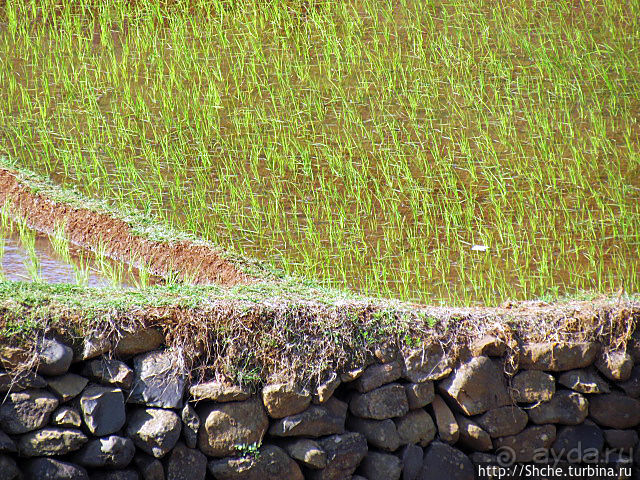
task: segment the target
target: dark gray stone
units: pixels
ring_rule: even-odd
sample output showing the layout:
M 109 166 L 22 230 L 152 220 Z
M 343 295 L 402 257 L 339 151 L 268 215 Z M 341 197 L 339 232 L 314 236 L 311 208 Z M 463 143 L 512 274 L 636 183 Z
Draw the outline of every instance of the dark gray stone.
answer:
M 304 466 L 313 469 L 321 469 L 326 467 L 326 453 L 315 440 L 301 438 L 284 442 L 283 447 L 289 456 L 296 460 Z
M 92 472 L 91 480 L 141 480 L 138 474 L 135 470 L 129 469 L 128 470 L 108 471 Z
M 600 347 L 597 343 L 593 342 L 567 343 L 546 342 L 542 343 L 532 343 L 524 345 L 520 354 L 519 365 L 521 369 L 541 370 L 559 372 L 587 367 L 593 363 Z
M 85 389 L 80 397 L 80 405 L 84 421 L 87 427 L 92 434 L 96 436 L 102 436 L 117 432 L 124 426 L 126 418 L 123 393 L 120 389 L 96 385 L 90 385 Z
M 319 437 L 324 435 L 339 434 L 343 432 L 346 418 L 347 408 L 346 404 L 335 398 L 331 398 L 325 403 L 321 405 L 312 405 L 303 412 L 280 419 L 272 423 L 269 434 L 280 437 L 299 436 Z
M 558 382 L 562 385 L 575 391 L 588 394 L 595 393 L 610 393 L 610 388 L 606 381 L 600 377 L 597 373 L 591 370 L 579 369 L 562 373 L 559 377 Z
M 438 386 L 439 390 L 450 399 L 463 412 L 467 415 L 476 415 L 491 409 L 510 404 L 511 399 L 508 393 L 503 371 L 498 362 L 487 357 L 475 357 L 463 364 L 448 377 L 440 382 Z
M 8 397 L 0 406 L 0 429 L 9 434 L 20 434 L 35 430 L 42 427 L 47 424 L 52 413 L 57 407 L 59 403 L 58 399 L 52 394 L 46 391 L 33 389 L 10 393 Z
M 207 457 L 198 450 L 189 448 L 180 441 L 172 450 L 167 463 L 167 480 L 204 480 L 206 475 L 207 467 Z
M 339 375 L 335 372 L 331 372 L 327 379 L 318 385 L 314 394 L 312 400 L 315 404 L 321 404 L 326 402 L 334 393 L 337 388 L 342 382 Z
M 396 426 L 393 420 L 389 419 L 382 420 L 362 419 L 357 417 L 349 416 L 347 423 L 347 427 L 350 431 L 354 431 L 362 434 L 370 445 L 388 451 L 394 451 L 398 449 L 400 445 L 400 438 L 398 434 Z
M 217 480 L 303 480 L 304 478 L 300 469 L 296 462 L 289 457 L 284 450 L 273 445 L 265 445 L 260 448 L 259 454 L 255 457 L 251 456 L 245 457 L 228 457 L 218 460 L 211 461 L 208 466 L 210 474 Z
M 477 419 L 477 423 L 493 438 L 518 434 L 525 428 L 528 422 L 528 416 L 526 412 L 517 406 L 503 406 L 488 411 L 483 414 Z
M 439 344 L 432 344 L 423 349 L 417 349 L 403 353 L 403 368 L 402 377 L 407 380 L 414 383 L 419 383 L 432 380 L 438 380 L 443 378 L 450 374 L 453 368 L 454 359 L 450 358 Z
M 307 392 L 303 391 L 295 385 L 291 383 L 279 383 L 265 386 L 262 391 L 262 400 L 269 416 L 272 418 L 278 419 L 297 414 L 305 410 L 311 404 L 311 395 Z
M 0 429 L 0 453 L 13 453 L 17 451 L 17 448 L 14 441 L 5 433 Z
M 113 359 L 103 357 L 86 363 L 82 373 L 86 376 L 97 382 L 122 388 L 127 389 L 131 388 L 134 377 L 134 372 L 123 362 Z
M 61 375 L 67 372 L 73 359 L 73 350 L 67 346 L 55 339 L 49 338 L 44 338 L 37 346 L 38 365 L 37 370 L 40 374 L 52 376 Z
M 611 448 L 616 449 L 620 449 L 626 452 L 631 452 L 638 443 L 639 439 L 638 433 L 633 430 L 628 430 L 610 429 L 604 431 L 604 435 L 607 445 Z
M 166 480 L 165 475 L 164 468 L 160 460 L 139 451 L 134 457 L 134 464 L 142 479 L 143 480 Z
M 640 423 L 640 401 L 617 393 L 593 396 L 590 398 L 589 413 L 590 417 L 597 423 L 602 426 L 618 429 L 624 429 L 634 427 Z
M 359 417 L 381 420 L 405 415 L 409 410 L 408 401 L 403 386 L 395 383 L 391 383 L 383 386 L 363 394 L 359 393 L 354 394 L 350 401 L 349 408 L 352 413 Z
M 54 427 L 49 427 L 26 433 L 19 438 L 17 446 L 19 454 L 24 457 L 63 455 L 76 451 L 86 443 L 88 439 L 81 431 L 74 429 L 65 429 Z
M 182 424 L 180 417 L 174 412 L 170 410 L 148 408 L 136 410 L 130 415 L 126 430 L 127 434 L 139 449 L 157 458 L 161 458 L 171 451 L 179 440 Z
M 131 463 L 135 453 L 135 447 L 132 439 L 112 435 L 110 436 L 91 440 L 78 451 L 74 456 L 74 461 L 83 466 L 89 468 L 105 468 L 123 469 Z
M 474 466 L 469 458 L 459 450 L 444 443 L 440 442 L 432 442 L 430 446 L 425 449 L 422 469 L 418 478 L 421 480 L 475 480 L 475 475 Z
M 24 470 L 24 480 L 90 480 L 87 471 L 82 467 L 71 463 L 65 462 L 50 458 L 38 458 L 27 461 Z
M 434 385 L 432 381 L 429 381 L 421 383 L 411 383 L 404 385 L 405 391 L 410 409 L 414 409 L 421 408 L 429 404 L 433 401 L 435 394 Z
M 202 422 L 198 436 L 198 448 L 208 456 L 221 457 L 237 454 L 237 445 L 249 445 L 262 442 L 263 437 L 269 425 L 268 417 L 259 398 L 254 396 L 243 402 L 210 403 L 201 405 L 196 409 Z
M 39 389 L 47 387 L 47 381 L 39 375 L 33 372 L 27 372 L 19 374 L 9 373 L 0 369 L 0 393 L 12 392 L 16 392 L 31 388 L 34 389 Z
M 534 426 L 528 427 L 517 435 L 502 437 L 494 439 L 494 446 L 497 452 L 501 449 L 507 449 L 510 459 L 517 462 L 530 462 L 541 451 L 550 448 L 556 438 L 556 427 L 553 425 L 545 425 L 541 426 Z
M 632 369 L 632 371 L 628 380 L 619 384 L 619 385 L 625 392 L 629 396 L 635 398 L 640 398 L 640 364 Z
M 319 440 L 320 447 L 327 453 L 327 467 L 321 470 L 310 471 L 307 477 L 310 480 L 341 480 L 347 478 L 352 475 L 362 460 L 368 452 L 367 443 L 363 435 L 353 432 L 348 432 L 341 435 L 333 435 Z
M 359 467 L 358 472 L 365 477 L 370 480 L 374 479 L 399 480 L 402 472 L 402 461 L 396 456 L 391 454 L 374 451 L 369 451 L 362 461 Z
M 190 448 L 196 448 L 197 442 L 197 434 L 201 423 L 200 419 L 195 410 L 190 404 L 186 404 L 182 409 L 181 416 L 183 423 L 182 431 L 186 446 Z
M 459 441 L 461 445 L 473 451 L 487 452 L 493 449 L 493 443 L 490 435 L 472 420 L 462 415 L 456 415 L 456 420 L 459 427 Z
M 506 352 L 506 344 L 503 340 L 491 335 L 486 335 L 471 343 L 470 350 L 471 354 L 476 357 L 480 356 L 499 357 L 503 356 Z
M 364 393 L 368 392 L 386 384 L 393 382 L 401 377 L 402 369 L 400 362 L 394 360 L 394 362 L 382 364 L 377 364 L 369 366 L 359 378 L 355 380 L 352 384 L 359 392 Z
M 440 439 L 446 443 L 453 444 L 458 441 L 460 433 L 458 424 L 452 411 L 444 401 L 441 396 L 436 395 L 432 403 L 433 411 Z
M 399 456 L 403 465 L 402 480 L 416 480 L 421 470 L 423 461 L 424 453 L 423 449 L 415 445 L 407 445 L 402 448 Z
M 513 396 L 515 401 L 528 403 L 541 402 L 547 401 L 551 399 L 556 390 L 555 383 L 555 379 L 551 374 L 536 370 L 526 370 L 519 373 L 513 378 L 512 387 Z
M 437 430 L 432 418 L 424 409 L 417 409 L 411 411 L 404 416 L 400 417 L 394 419 L 401 445 L 408 444 L 418 444 L 423 447 L 427 446 L 435 437 Z
M 58 377 L 50 378 L 48 381 L 48 386 L 55 394 L 59 396 L 62 402 L 66 402 L 74 398 L 81 393 L 88 383 L 87 379 L 81 376 L 70 373 Z
M 604 352 L 596 359 L 595 366 L 604 376 L 610 380 L 619 381 L 625 381 L 629 379 L 634 364 L 633 359 L 629 353 L 622 351 L 615 351 L 613 352 Z
M 601 452 L 604 446 L 604 438 L 602 430 L 594 424 L 585 423 L 580 425 L 562 427 L 557 430 L 557 438 L 553 444 L 552 449 L 556 456 L 560 458 L 579 458 L 586 452 L 590 451 Z
M 152 351 L 134 358 L 134 381 L 128 401 L 132 403 L 141 404 L 148 406 L 166 408 L 181 408 L 183 394 L 185 386 L 185 376 L 176 368 L 180 363 L 176 353 L 169 351 Z
M 568 390 L 558 390 L 549 402 L 539 403 L 528 411 L 529 417 L 534 424 L 547 424 L 551 423 L 567 425 L 576 425 L 582 423 L 588 415 L 589 403 L 586 398 L 579 393 Z
M 14 459 L 6 455 L 0 454 L 0 472 L 2 472 L 2 480 L 22 480 L 23 476 Z M 27 480 L 32 480 L 28 478 Z M 40 477 L 37 478 L 40 480 Z

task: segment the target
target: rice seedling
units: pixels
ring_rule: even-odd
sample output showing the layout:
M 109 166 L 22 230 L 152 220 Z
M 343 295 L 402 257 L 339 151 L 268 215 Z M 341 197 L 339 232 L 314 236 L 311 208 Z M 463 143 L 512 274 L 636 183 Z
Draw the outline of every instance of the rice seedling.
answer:
M 351 0 L 344 2 L 202 2 L 186 0 L 161 2 L 7 1 L 0 8 L 0 108 L 0 150 L 27 167 L 123 207 L 136 206 L 168 223 L 249 255 L 267 259 L 288 272 L 377 295 L 431 302 L 488 303 L 589 290 L 638 290 L 640 234 L 640 8 L 636 2 L 561 2 L 510 0 L 501 3 L 448 0 L 442 2 Z M 486 245 L 487 251 L 472 250 L 473 245 Z

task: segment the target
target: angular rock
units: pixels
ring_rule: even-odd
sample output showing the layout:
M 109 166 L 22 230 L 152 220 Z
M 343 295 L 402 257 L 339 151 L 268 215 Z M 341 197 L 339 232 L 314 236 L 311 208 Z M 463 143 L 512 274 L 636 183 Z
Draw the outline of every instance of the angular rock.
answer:
M 396 456 L 391 454 L 374 451 L 369 451 L 360 464 L 358 471 L 368 479 L 374 479 L 383 478 L 386 480 L 399 480 L 402 472 L 402 461 Z
M 7 434 L 0 430 L 0 453 L 15 453 L 17 450 L 15 443 Z
M 434 385 L 430 380 L 426 382 L 418 383 L 410 383 L 404 385 L 405 391 L 410 409 L 422 408 L 432 402 L 435 394 Z
M 79 428 L 82 424 L 82 419 L 79 411 L 72 407 L 66 406 L 62 406 L 55 411 L 52 415 L 51 420 L 51 425 L 62 427 Z
M 640 401 L 617 393 L 611 393 L 590 397 L 589 414 L 592 419 L 601 426 L 619 429 L 633 428 L 640 423 Z
M 74 456 L 74 461 L 78 464 L 88 468 L 105 468 L 123 469 L 131 463 L 135 453 L 135 447 L 132 439 L 112 435 L 111 436 L 89 440 Z
M 23 480 L 23 476 L 14 459 L 6 455 L 0 454 L 0 472 L 2 472 L 2 480 Z
M 461 445 L 475 451 L 486 452 L 493 449 L 493 444 L 490 435 L 472 420 L 462 415 L 456 415 L 455 417 L 458 425 L 460 434 L 459 439 Z
M 195 410 L 190 404 L 186 404 L 182 409 L 181 416 L 183 424 L 182 430 L 186 446 L 189 448 L 196 448 L 197 442 L 197 434 L 201 423 L 200 419 Z
M 555 383 L 555 378 L 551 375 L 538 370 L 526 370 L 519 373 L 513 378 L 512 389 L 513 397 L 516 402 L 534 403 L 547 401 L 551 399 L 556 390 Z
M 19 434 L 38 429 L 47 424 L 52 413 L 58 406 L 58 399 L 52 394 L 46 391 L 33 389 L 29 389 L 21 392 L 10 393 L 7 400 L 0 404 L 0 429 L 9 434 Z
M 501 449 L 509 449 L 510 455 L 510 459 L 516 462 L 530 462 L 541 451 L 550 448 L 556 438 L 556 427 L 553 425 L 544 425 L 542 426 L 534 426 L 528 427 L 523 431 L 516 435 L 494 439 L 494 446 L 497 452 Z
M 347 404 L 335 398 L 332 398 L 324 404 L 320 405 L 312 405 L 303 412 L 280 419 L 272 423 L 269 434 L 280 437 L 301 436 L 317 437 L 327 435 L 343 433 L 347 411 Z
M 24 480 L 89 480 L 88 473 L 84 468 L 74 464 L 50 458 L 37 458 L 27 461 L 24 471 Z
M 164 335 L 158 330 L 154 328 L 146 328 L 136 332 L 128 333 L 121 337 L 118 341 L 115 350 L 116 355 L 123 357 L 128 357 L 149 352 L 158 348 L 164 343 Z
M 440 382 L 438 386 L 440 391 L 451 399 L 457 407 L 467 415 L 473 415 L 483 413 L 490 409 L 510 404 L 511 399 L 508 393 L 502 369 L 500 367 L 498 361 L 492 360 L 487 357 L 475 357 L 463 364 L 452 374 L 447 378 Z
M 190 387 L 189 391 L 194 401 L 209 400 L 217 402 L 223 402 L 242 401 L 246 400 L 251 396 L 251 392 L 246 388 L 238 386 L 228 385 L 224 383 L 215 381 L 205 383 L 196 385 Z
M 620 383 L 619 385 L 625 392 L 629 396 L 635 398 L 640 398 L 640 364 L 632 369 L 630 377 L 627 381 Z
M 265 445 L 260 448 L 258 457 L 242 457 L 238 458 L 228 457 L 218 460 L 211 461 L 208 466 L 209 471 L 216 480 L 282 480 L 286 479 L 297 480 L 303 480 L 304 478 L 300 469 L 296 462 L 289 457 L 282 449 L 273 445 Z
M 590 370 L 580 369 L 565 372 L 560 375 L 558 379 L 559 383 L 564 386 L 580 393 L 585 393 L 589 394 L 594 393 L 609 393 L 610 391 L 609 385 L 596 373 Z
M 262 396 L 263 402 L 268 414 L 271 418 L 278 419 L 299 413 L 305 410 L 311 404 L 311 397 L 309 393 L 303 392 L 293 384 L 287 383 L 279 383 L 265 386 L 262 391 Z
M 171 351 L 151 351 L 134 358 L 134 376 L 133 385 L 128 402 L 163 408 L 181 408 L 185 384 L 184 375 L 175 369 L 178 363 L 177 354 Z
M 396 425 L 392 419 L 378 420 L 364 419 L 352 416 L 350 416 L 347 422 L 347 426 L 350 431 L 354 431 L 362 434 L 370 445 L 390 452 L 398 449 L 400 445 L 400 438 L 397 431 Z
M 470 459 L 462 452 L 442 442 L 434 442 L 429 446 L 425 450 L 422 469 L 419 478 L 421 480 L 475 480 L 475 472 L 474 467 Z
M 576 425 L 582 423 L 588 415 L 589 407 L 589 403 L 586 398 L 579 393 L 568 390 L 558 390 L 549 402 L 539 403 L 528 411 L 529 417 L 532 422 L 536 424 L 544 424 L 553 423 L 567 425 Z
M 519 365 L 521 369 L 541 370 L 558 372 L 587 367 L 593 363 L 599 350 L 599 344 L 591 342 L 584 342 L 571 344 L 565 343 L 546 342 L 542 343 L 532 343 L 524 345 L 520 354 Z
M 131 469 L 126 470 L 108 471 L 96 471 L 92 472 L 91 480 L 139 480 L 140 477 L 136 471 Z
M 267 415 L 259 398 L 253 397 L 245 402 L 231 402 L 219 404 L 206 404 L 199 406 L 196 410 L 202 422 L 198 436 L 198 448 L 208 456 L 217 457 L 222 457 L 235 454 L 237 450 L 236 445 L 248 445 L 261 442 L 269 424 Z
M 67 346 L 55 339 L 49 338 L 45 338 L 36 346 L 38 361 L 38 365 L 37 370 L 40 374 L 52 376 L 61 375 L 67 372 L 71 364 L 73 357 L 73 350 Z
M 81 353 L 80 351 L 75 360 L 88 360 L 109 352 L 111 350 L 112 346 L 111 342 L 106 338 L 93 336 L 87 336 L 84 340 Z
M 409 407 L 408 402 L 403 385 L 392 383 L 363 394 L 357 393 L 350 399 L 349 409 L 353 414 L 362 418 L 367 418 L 380 420 L 390 418 L 402 416 L 409 412 Z
M 608 446 L 614 449 L 620 449 L 629 452 L 638 444 L 639 438 L 638 433 L 633 430 L 628 430 L 611 429 L 607 430 L 604 430 L 604 437 Z
M 486 335 L 471 343 L 470 350 L 472 355 L 476 357 L 480 356 L 499 357 L 503 356 L 506 351 L 506 345 L 504 341 L 492 335 Z
M 326 453 L 316 441 L 302 438 L 285 442 L 283 446 L 288 455 L 299 462 L 304 466 L 313 469 L 321 469 L 325 467 L 327 462 Z
M 320 447 L 327 453 L 327 467 L 321 470 L 310 471 L 307 478 L 311 480 L 341 480 L 349 477 L 356 469 L 368 451 L 366 440 L 361 434 L 353 432 L 348 432 L 341 435 L 334 435 L 319 440 Z
M 448 443 L 453 444 L 457 442 L 459 438 L 459 427 L 452 412 L 440 396 L 436 395 L 432 403 L 434 414 L 439 435 L 442 440 Z
M 138 472 L 140 473 L 142 480 L 166 480 L 164 468 L 160 460 L 139 451 L 134 457 L 133 462 Z
M 148 408 L 134 411 L 129 418 L 128 424 L 126 430 L 128 435 L 139 449 L 157 458 L 161 458 L 167 454 L 176 444 L 179 439 L 182 425 L 180 417 L 174 412 L 170 410 Z
M 179 442 L 172 451 L 167 463 L 167 480 L 204 480 L 207 472 L 207 459 L 205 455 L 196 449 L 192 449 Z
M 26 457 L 42 456 L 61 455 L 65 455 L 78 449 L 87 442 L 87 438 L 81 431 L 73 429 L 65 429 L 54 427 L 48 427 L 39 430 L 30 432 L 23 435 L 19 438 L 17 447 L 20 455 Z
M 354 369 L 340 374 L 340 378 L 342 383 L 348 383 L 353 381 L 360 377 L 364 372 L 365 368 L 361 366 L 361 368 Z
M 427 446 L 435 437 L 437 430 L 432 418 L 424 409 L 417 409 L 411 411 L 404 416 L 394 419 L 401 445 L 408 444 L 418 444 L 423 447 Z
M 633 359 L 629 353 L 622 351 L 615 351 L 613 352 L 604 352 L 596 359 L 595 366 L 604 376 L 610 380 L 619 381 L 625 381 L 629 379 L 634 364 Z
M 117 432 L 124 426 L 126 418 L 123 393 L 120 389 L 95 385 L 90 385 L 84 391 L 80 397 L 80 406 L 85 424 L 91 433 L 96 436 L 102 436 Z
M 604 438 L 602 430 L 596 424 L 589 424 L 585 422 L 581 425 L 560 427 L 557 431 L 557 437 L 553 444 L 552 449 L 555 454 L 558 458 L 568 458 L 572 459 L 580 458 L 586 453 L 590 451 L 601 452 L 604 446 Z
M 104 384 L 111 385 L 126 389 L 130 389 L 134 378 L 134 372 L 123 362 L 113 359 L 103 357 L 86 363 L 82 373 L 86 376 L 97 382 Z
M 417 480 L 419 474 L 422 467 L 424 453 L 423 449 L 415 445 L 405 445 L 401 451 L 399 457 L 401 460 L 403 467 L 402 476 L 402 480 Z
M 321 383 L 317 386 L 316 391 L 313 395 L 312 399 L 313 403 L 317 404 L 321 404 L 326 402 L 333 394 L 337 388 L 342 382 L 340 378 L 336 372 L 332 372 L 326 380 Z
M 88 383 L 87 379 L 81 376 L 72 373 L 68 373 L 59 377 L 49 378 L 48 385 L 53 392 L 59 396 L 62 402 L 66 402 L 74 398 L 81 393 Z
M 0 393 L 10 392 L 18 392 L 27 389 L 36 389 L 45 388 L 48 383 L 43 377 L 33 372 L 18 374 L 9 373 L 3 370 L 0 370 Z
M 431 380 L 438 380 L 443 378 L 450 374 L 453 368 L 454 359 L 449 357 L 439 344 L 432 344 L 423 349 L 418 349 L 404 353 L 403 361 L 404 362 L 402 375 L 404 379 L 414 383 L 418 383 Z
M 489 410 L 480 416 L 477 420 L 478 424 L 493 438 L 505 436 L 515 435 L 521 432 L 526 426 L 529 419 L 527 413 L 517 406 L 505 406 Z
M 370 365 L 359 378 L 355 380 L 352 384 L 360 393 L 365 393 L 375 389 L 383 385 L 393 382 L 401 377 L 402 373 L 402 367 L 399 361 L 393 361 L 395 362 L 380 364 Z
M 399 352 L 397 346 L 392 345 L 388 344 L 389 345 L 377 345 L 374 350 L 374 354 L 380 363 L 390 363 L 397 360 Z

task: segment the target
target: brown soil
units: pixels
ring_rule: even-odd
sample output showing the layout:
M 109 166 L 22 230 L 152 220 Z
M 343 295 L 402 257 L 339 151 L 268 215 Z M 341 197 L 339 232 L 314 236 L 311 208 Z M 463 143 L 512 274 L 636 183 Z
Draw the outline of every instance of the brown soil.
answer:
M 21 183 L 11 171 L 0 168 L 0 204 L 10 200 L 17 214 L 25 218 L 29 227 L 37 231 L 49 234 L 53 232 L 59 222 L 67 225 L 65 231 L 72 244 L 94 251 L 98 245 L 106 245 L 105 254 L 110 258 L 137 266 L 142 262 L 152 275 L 165 276 L 173 272 L 178 272 L 196 283 L 205 284 L 233 285 L 251 283 L 257 280 L 240 271 L 229 261 L 221 257 L 220 253 L 205 245 L 199 245 L 188 241 L 166 242 L 153 241 L 133 234 L 132 229 L 126 222 L 111 215 L 84 208 L 78 208 L 54 201 L 43 195 L 31 192 L 29 188 Z

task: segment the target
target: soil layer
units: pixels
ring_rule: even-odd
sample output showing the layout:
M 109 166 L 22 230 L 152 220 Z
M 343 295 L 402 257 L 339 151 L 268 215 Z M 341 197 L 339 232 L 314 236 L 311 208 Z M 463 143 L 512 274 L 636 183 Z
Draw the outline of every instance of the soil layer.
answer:
M 161 242 L 148 239 L 135 234 L 128 223 L 109 214 L 72 206 L 52 200 L 44 195 L 32 192 L 30 188 L 22 184 L 15 174 L 8 170 L 0 168 L 0 203 L 10 202 L 17 213 L 25 218 L 29 227 L 37 231 L 48 234 L 53 233 L 58 224 L 65 225 L 65 233 L 72 244 L 94 251 L 102 244 L 105 248 L 104 252 L 108 257 L 139 267 L 143 265 L 154 275 L 165 276 L 178 273 L 181 278 L 187 278 L 194 283 L 203 284 L 213 283 L 228 286 L 249 283 L 257 280 L 241 271 L 211 247 L 183 240 L 172 242 Z

